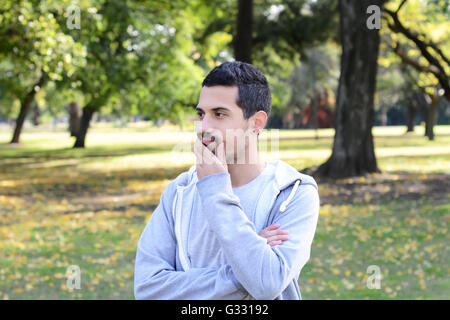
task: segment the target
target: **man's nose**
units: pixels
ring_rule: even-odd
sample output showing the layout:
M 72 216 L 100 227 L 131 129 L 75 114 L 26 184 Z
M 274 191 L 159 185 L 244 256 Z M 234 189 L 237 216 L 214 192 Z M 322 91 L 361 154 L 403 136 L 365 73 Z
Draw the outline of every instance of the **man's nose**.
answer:
M 197 124 L 196 129 L 197 135 L 200 140 L 206 137 L 206 138 L 209 137 L 214 130 L 214 127 L 212 121 L 205 115 L 202 120 L 199 120 L 195 123 Z

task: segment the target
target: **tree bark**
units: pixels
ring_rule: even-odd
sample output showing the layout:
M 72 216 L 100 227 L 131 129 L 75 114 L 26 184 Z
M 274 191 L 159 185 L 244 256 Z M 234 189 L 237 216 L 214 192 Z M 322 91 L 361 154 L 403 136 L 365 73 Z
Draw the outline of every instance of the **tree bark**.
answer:
M 93 115 L 97 110 L 93 107 L 89 105 L 86 105 L 83 109 L 81 118 L 80 125 L 73 148 L 84 148 L 85 146 L 85 140 L 88 129 Z
M 443 97 L 444 96 L 438 96 L 437 93 L 437 89 L 436 91 L 436 95 L 433 96 L 429 98 L 431 98 L 431 102 L 426 110 L 426 118 L 425 135 L 430 141 L 434 140 L 434 126 L 436 122 L 437 110 L 439 103 Z
M 434 140 L 434 130 L 433 119 L 435 115 L 435 111 L 433 110 L 437 109 L 431 105 L 430 105 L 427 110 L 426 118 L 427 117 L 425 132 L 425 136 L 431 141 Z
M 19 143 L 20 136 L 26 117 L 31 106 L 34 100 L 34 98 L 37 92 L 36 87 L 40 88 L 44 85 L 47 80 L 47 76 L 43 71 L 40 78 L 35 84 L 34 84 L 32 88 L 24 97 L 21 101 L 21 107 L 17 118 L 13 135 L 12 139 L 10 143 Z
M 112 91 L 111 87 L 105 88 L 102 92 L 98 94 L 93 98 L 83 107 L 81 119 L 79 128 L 73 148 L 85 148 L 85 141 L 86 135 L 90 125 L 90 122 L 95 112 L 99 110 L 108 100 Z
M 367 29 L 366 22 L 367 17 L 366 8 L 371 5 L 378 5 L 381 9 L 383 0 L 363 0 L 359 1 L 349 0 L 339 0 L 340 20 L 340 32 L 342 45 L 341 68 L 337 97 L 335 129 L 335 133 L 332 154 L 329 159 L 318 168 L 314 174 L 331 178 L 340 178 L 361 175 L 374 172 L 380 172 L 375 156 L 372 129 L 374 113 L 374 98 L 380 37 L 377 29 Z
M 33 117 L 32 121 L 34 126 L 38 126 L 39 124 L 39 109 L 37 103 L 34 103 L 32 108 L 33 112 Z
M 79 107 L 77 102 L 71 102 L 69 105 L 69 127 L 70 135 L 74 137 L 76 137 L 79 130 L 81 117 L 80 118 L 81 111 Z
M 416 109 L 415 107 L 411 105 L 411 103 L 410 101 L 408 105 L 408 109 L 407 116 L 408 114 L 407 125 L 407 132 L 414 132 L 415 119 Z
M 236 60 L 248 63 L 252 63 L 251 52 L 252 54 L 252 38 L 253 16 L 253 0 L 238 0 L 237 32 L 234 41 L 234 52 Z
M 428 129 L 429 123 L 428 111 L 429 109 L 429 104 L 427 104 L 422 106 L 422 112 L 424 127 L 425 125 L 424 137 L 426 137 L 428 136 L 429 128 Z

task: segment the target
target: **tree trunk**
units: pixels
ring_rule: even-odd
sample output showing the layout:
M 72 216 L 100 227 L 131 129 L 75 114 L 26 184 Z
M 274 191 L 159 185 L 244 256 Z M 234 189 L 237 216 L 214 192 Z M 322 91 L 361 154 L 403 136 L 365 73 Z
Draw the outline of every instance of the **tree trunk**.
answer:
M 408 110 L 407 117 L 408 115 L 407 124 L 407 132 L 414 132 L 415 120 L 416 109 L 415 107 L 411 105 L 411 101 L 408 105 Z
M 359 1 L 349 0 L 340 0 L 339 4 L 340 18 L 340 33 L 342 45 L 341 68 L 337 97 L 335 129 L 335 133 L 332 154 L 328 160 L 318 168 L 314 174 L 321 176 L 333 178 L 340 178 L 360 175 L 373 172 L 379 172 L 375 155 L 372 131 L 374 112 L 374 98 L 377 68 L 377 62 L 380 38 L 378 29 L 367 29 L 366 22 L 367 17 L 366 8 L 371 5 L 378 5 L 381 9 L 383 0 L 363 0 Z
M 252 51 L 252 35 L 253 13 L 253 0 L 238 0 L 237 32 L 234 41 L 234 54 L 236 60 L 248 63 L 252 63 L 251 53 Z
M 69 105 L 69 127 L 70 135 L 74 137 L 76 137 L 79 130 L 81 117 L 81 115 L 80 117 L 81 111 L 79 107 L 77 102 L 71 102 Z
M 437 110 L 439 103 L 443 97 L 444 96 L 438 96 L 436 91 L 436 94 L 432 97 L 431 98 L 431 102 L 428 107 L 427 109 L 426 116 L 426 125 L 425 136 L 427 136 L 430 141 L 435 139 L 434 138 L 434 126 L 436 122 Z
M 32 121 L 34 126 L 38 126 L 39 124 L 39 109 L 37 103 L 34 103 L 32 108 L 33 112 L 33 117 Z
M 433 120 L 436 114 L 436 106 L 430 105 L 427 110 L 427 114 L 426 115 L 427 119 L 426 124 L 425 136 L 431 141 L 434 140 L 434 122 Z
M 88 129 L 93 115 L 96 111 L 96 109 L 90 105 L 86 105 L 83 109 L 81 118 L 80 125 L 73 148 L 84 148 L 85 146 L 85 140 Z
M 37 83 L 35 83 L 30 91 L 24 97 L 21 102 L 21 106 L 20 111 L 18 117 L 16 121 L 15 128 L 12 139 L 10 143 L 19 143 L 20 135 L 28 112 L 34 100 L 34 98 L 37 92 L 36 88 L 40 88 L 44 85 L 47 80 L 47 76 L 43 71 L 41 76 Z

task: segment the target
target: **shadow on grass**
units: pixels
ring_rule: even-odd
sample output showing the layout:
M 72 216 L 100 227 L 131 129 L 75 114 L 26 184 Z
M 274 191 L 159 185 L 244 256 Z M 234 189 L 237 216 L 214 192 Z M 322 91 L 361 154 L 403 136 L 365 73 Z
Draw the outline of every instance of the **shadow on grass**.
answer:
M 436 205 L 444 204 L 450 202 L 448 191 L 450 188 L 450 182 L 449 175 L 443 174 L 425 174 L 400 171 L 394 172 L 386 172 L 358 177 L 334 180 L 324 179 L 316 179 L 319 186 L 319 192 L 321 201 L 321 205 L 326 204 L 334 205 L 349 204 L 382 204 L 388 201 L 402 200 L 403 201 L 427 200 Z
M 12 171 L 27 171 L 31 169 L 27 167 L 36 165 L 39 167 L 45 167 L 45 162 L 52 161 L 64 161 L 62 160 L 77 162 L 73 163 L 52 164 L 52 168 L 68 168 L 73 166 L 76 171 L 76 165 L 82 164 L 94 160 L 111 159 L 116 157 L 120 157 L 134 155 L 140 155 L 165 152 L 170 152 L 174 147 L 170 145 L 165 146 L 149 146 L 129 147 L 117 149 L 113 149 L 110 147 L 101 147 L 90 149 L 75 149 L 69 148 L 38 150 L 7 150 L 10 152 L 0 149 L 0 174 Z
M 156 209 L 157 205 L 158 204 L 145 204 L 147 203 L 138 204 L 132 203 L 134 204 L 130 204 L 124 205 L 119 204 L 116 206 L 109 206 L 107 209 L 112 211 L 119 212 L 124 212 L 128 211 L 131 207 L 133 207 L 137 209 L 148 213 L 152 212 Z M 94 207 L 92 208 L 84 208 L 72 210 L 68 210 L 59 212 L 59 214 L 63 214 L 65 215 L 69 214 L 74 214 L 85 213 L 86 211 L 93 212 L 94 214 L 105 210 L 106 208 L 104 207 Z
M 0 154 L 3 159 L 34 158 L 38 158 L 41 160 L 59 160 L 77 158 L 89 158 L 123 156 L 134 154 L 157 153 L 171 151 L 174 145 L 166 145 L 164 146 L 137 146 L 114 149 L 113 147 L 109 146 L 93 147 L 84 149 L 80 148 L 75 149 L 71 148 L 52 149 L 42 150 L 42 147 L 38 150 L 29 148 L 25 149 L 0 148 Z
M 64 173 L 60 169 L 50 168 L 39 168 L 39 177 L 29 177 L 25 174 L 21 174 L 19 179 L 13 180 L 10 186 L 0 186 L 0 194 L 7 196 L 28 197 L 39 197 L 39 194 L 44 195 L 46 199 L 70 198 L 76 196 L 81 197 L 86 195 L 94 197 L 99 194 L 124 194 L 130 192 L 127 188 L 129 183 L 146 184 L 167 179 L 172 180 L 176 178 L 181 173 L 188 170 L 190 166 L 170 168 L 155 167 L 151 169 L 119 170 L 112 172 L 95 171 L 93 172 L 80 172 L 75 176 L 71 176 L 72 171 L 77 170 L 76 165 L 66 165 Z

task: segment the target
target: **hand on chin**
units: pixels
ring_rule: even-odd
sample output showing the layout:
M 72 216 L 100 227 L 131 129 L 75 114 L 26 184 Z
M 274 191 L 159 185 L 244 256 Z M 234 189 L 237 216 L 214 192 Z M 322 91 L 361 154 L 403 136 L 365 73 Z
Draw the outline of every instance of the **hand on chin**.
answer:
M 206 146 L 199 140 L 197 139 L 194 144 L 193 148 L 196 158 L 197 174 L 199 179 L 212 174 L 222 172 L 228 172 L 225 154 L 225 149 L 223 141 L 218 146 L 216 141 L 211 142 Z

